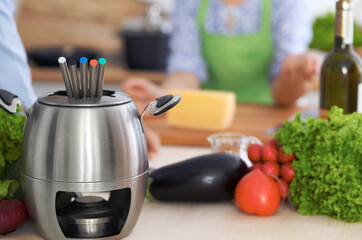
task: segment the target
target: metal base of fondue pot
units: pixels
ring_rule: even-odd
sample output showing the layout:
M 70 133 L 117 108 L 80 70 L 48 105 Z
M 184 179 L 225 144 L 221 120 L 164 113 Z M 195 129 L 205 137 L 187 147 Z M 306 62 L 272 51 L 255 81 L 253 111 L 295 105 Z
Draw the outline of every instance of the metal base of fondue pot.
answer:
M 84 239 L 88 238 L 97 239 L 119 239 L 130 234 L 136 223 L 142 207 L 147 183 L 148 171 L 134 178 L 105 182 L 81 183 L 51 182 L 28 177 L 22 173 L 22 181 L 24 185 L 25 193 L 25 201 L 30 217 L 34 224 L 36 232 L 45 239 Z M 102 218 L 96 219 L 79 219 L 72 229 L 68 223 L 68 228 L 60 223 L 56 210 L 56 195 L 59 191 L 70 192 L 100 192 L 111 191 L 109 201 L 113 206 L 119 210 L 118 229 L 114 231 L 108 228 L 113 224 L 102 224 Z M 114 216 L 103 217 L 103 222 L 108 221 L 114 221 Z M 98 225 L 98 229 L 91 228 Z M 89 224 L 95 222 L 95 225 Z M 73 232 L 65 232 L 70 230 Z
M 101 238 L 118 235 L 121 231 L 125 221 L 128 215 L 129 207 L 119 208 L 110 201 L 108 201 L 99 196 L 79 196 L 65 206 L 58 206 L 61 204 L 56 205 L 56 211 L 59 224 L 64 235 L 68 238 Z M 125 189 L 117 190 L 115 191 L 122 191 L 126 198 L 128 204 L 130 201 L 130 192 L 129 187 Z M 65 194 L 73 194 L 68 192 L 58 192 L 56 200 L 57 203 L 63 198 L 58 199 L 58 196 Z

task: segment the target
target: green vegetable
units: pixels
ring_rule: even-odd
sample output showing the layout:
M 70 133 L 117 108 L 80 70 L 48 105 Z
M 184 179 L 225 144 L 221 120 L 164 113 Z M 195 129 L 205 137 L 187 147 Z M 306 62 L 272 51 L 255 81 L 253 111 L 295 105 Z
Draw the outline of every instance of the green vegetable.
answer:
M 0 179 L 0 199 L 8 198 L 12 198 L 14 195 L 19 186 L 19 182 L 16 180 L 12 179 L 10 180 L 9 179 L 2 181 Z
M 344 115 L 342 109 L 335 107 L 329 113 L 329 120 L 309 118 L 304 122 L 299 113 L 293 122 L 284 122 L 284 127 L 277 132 L 276 138 L 281 145 L 286 153 L 294 153 L 299 160 L 294 161 L 292 166 L 296 172 L 293 180 L 290 185 L 290 196 L 293 204 L 298 208 L 298 212 L 308 215 L 317 214 L 332 216 L 337 219 L 341 219 L 347 222 L 362 222 L 362 114 L 358 113 L 348 114 Z
M 0 198 L 12 198 L 19 185 L 18 181 L 13 177 L 16 177 L 17 167 L 16 160 L 20 159 L 23 137 L 23 129 L 25 121 L 25 116 L 18 114 L 13 114 L 11 115 L 0 109 Z M 13 179 L 11 180 L 5 180 L 7 179 Z
M 329 13 L 325 15 L 317 18 L 316 19 L 313 25 L 313 37 L 312 41 L 310 45 L 310 48 L 315 49 L 317 49 L 325 51 L 329 51 L 333 48 L 334 42 L 334 24 L 335 18 L 334 14 L 330 13 Z M 354 46 L 362 46 L 362 33 L 357 23 L 355 21 L 354 23 Z

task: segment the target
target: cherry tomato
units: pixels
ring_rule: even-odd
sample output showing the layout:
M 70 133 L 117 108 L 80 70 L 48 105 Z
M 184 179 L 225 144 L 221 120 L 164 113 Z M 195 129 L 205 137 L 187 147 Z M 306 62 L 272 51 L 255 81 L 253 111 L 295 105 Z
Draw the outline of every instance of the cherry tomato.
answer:
M 276 147 L 275 146 L 270 144 L 265 144 L 261 149 L 261 159 L 265 162 L 277 162 L 278 155 L 278 151 Z
M 278 182 L 282 198 L 283 197 L 287 197 L 289 189 L 289 185 L 288 184 L 285 180 L 281 179 L 277 179 L 279 180 L 276 182 Z
M 270 144 L 274 146 L 275 146 L 278 150 L 280 146 L 279 145 L 277 141 L 277 139 L 273 138 L 273 139 L 269 141 L 269 145 Z
M 283 164 L 280 170 L 280 173 L 282 177 L 285 181 L 289 183 L 290 182 L 291 182 L 294 177 L 295 170 L 292 167 L 290 163 L 286 163 L 284 164 Z
M 278 158 L 280 163 L 285 163 L 293 161 L 295 158 L 296 157 L 292 154 L 288 154 L 286 155 L 284 151 L 280 148 L 278 152 Z
M 248 156 L 250 160 L 251 161 L 255 163 L 255 162 L 259 162 L 261 159 L 261 145 L 257 144 L 251 144 L 248 148 Z
M 268 176 L 259 169 L 256 169 L 244 176 L 239 182 L 236 187 L 234 195 L 235 201 L 237 206 L 243 211 L 250 214 L 255 214 L 263 216 L 267 216 L 272 214 L 278 209 L 281 200 L 281 196 L 278 184 L 272 177 Z
M 262 165 L 261 169 L 264 173 L 269 174 L 273 176 L 278 177 L 279 175 L 280 168 L 278 163 L 272 162 L 267 162 Z

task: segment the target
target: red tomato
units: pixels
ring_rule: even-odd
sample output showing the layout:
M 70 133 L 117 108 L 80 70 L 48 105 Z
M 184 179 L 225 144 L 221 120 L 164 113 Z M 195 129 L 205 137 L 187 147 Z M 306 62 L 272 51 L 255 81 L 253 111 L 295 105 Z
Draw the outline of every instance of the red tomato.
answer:
M 271 175 L 277 177 L 279 176 L 279 168 L 280 168 L 278 163 L 272 162 L 267 162 L 263 164 L 261 169 L 263 172 Z
M 280 170 L 281 175 L 284 180 L 289 183 L 290 182 L 291 182 L 294 177 L 294 173 L 295 173 L 294 169 L 292 168 L 290 163 L 287 163 L 283 164 Z
M 295 159 L 295 156 L 292 154 L 290 154 L 286 155 L 284 151 L 283 151 L 281 147 L 278 152 L 278 158 L 280 163 L 285 163 L 290 162 Z
M 244 176 L 239 182 L 236 187 L 234 195 L 235 201 L 237 206 L 243 211 L 250 214 L 255 214 L 263 216 L 267 216 L 273 214 L 278 208 L 280 204 L 281 198 L 278 182 L 277 184 L 272 177 L 268 176 L 259 169 L 256 169 Z
M 278 152 L 277 148 L 273 145 L 269 144 L 265 144 L 261 149 L 261 159 L 265 162 L 277 162 Z
M 255 162 L 259 162 L 261 159 L 261 154 L 260 156 L 261 152 L 260 154 L 261 146 L 258 144 L 251 144 L 248 148 L 248 156 L 250 160 L 250 161 Z

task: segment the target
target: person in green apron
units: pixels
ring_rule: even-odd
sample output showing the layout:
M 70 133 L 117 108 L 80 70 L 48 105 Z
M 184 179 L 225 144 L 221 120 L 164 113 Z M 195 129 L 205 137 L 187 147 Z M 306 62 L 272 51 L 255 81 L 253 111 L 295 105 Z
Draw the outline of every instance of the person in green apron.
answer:
M 198 88 L 234 91 L 239 102 L 245 102 L 267 104 L 291 105 L 311 87 L 316 85 L 318 72 L 320 67 L 320 59 L 314 54 L 306 53 L 311 36 L 311 27 L 306 14 L 308 9 L 304 0 L 185 0 L 176 2 L 174 17 L 174 30 L 170 45 L 171 51 L 168 70 L 169 74 L 165 83 L 161 86 L 155 85 L 145 79 L 131 79 L 122 86 L 123 90 L 132 96 L 141 109 L 149 101 L 166 92 L 173 89 L 193 89 Z

